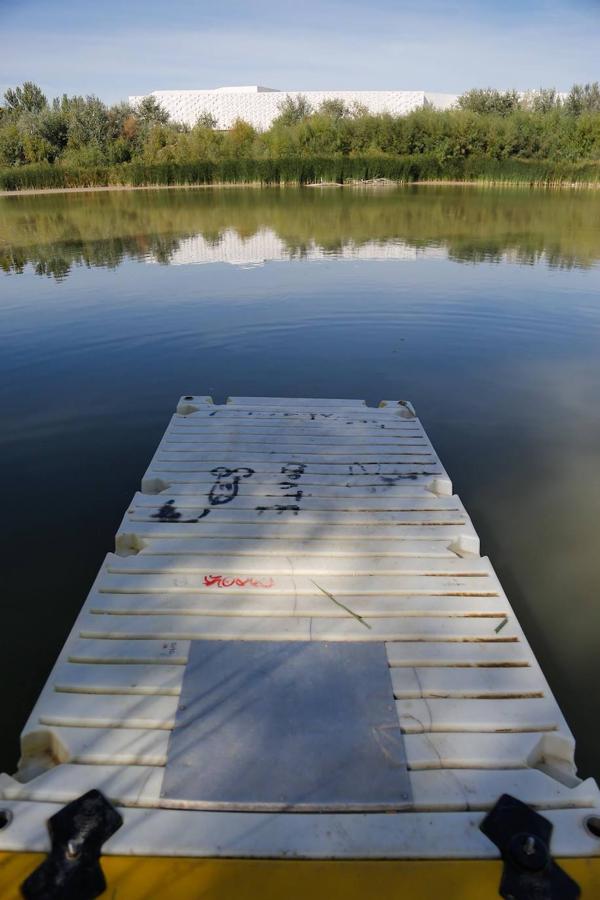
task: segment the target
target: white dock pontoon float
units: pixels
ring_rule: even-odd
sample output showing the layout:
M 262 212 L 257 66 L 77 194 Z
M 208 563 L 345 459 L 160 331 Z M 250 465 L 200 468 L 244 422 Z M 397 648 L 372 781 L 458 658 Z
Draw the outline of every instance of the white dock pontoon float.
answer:
M 22 756 L 16 776 L 0 775 L 0 897 L 87 899 L 105 892 L 109 898 L 211 898 L 243 900 L 395 898 L 461 900 L 555 898 L 600 898 L 600 797 L 596 783 L 576 777 L 572 736 L 470 521 L 409 402 L 387 401 L 371 409 L 361 401 L 237 397 L 218 407 L 207 397 L 183 396 L 116 536 L 116 553 L 109 553 L 22 735 Z

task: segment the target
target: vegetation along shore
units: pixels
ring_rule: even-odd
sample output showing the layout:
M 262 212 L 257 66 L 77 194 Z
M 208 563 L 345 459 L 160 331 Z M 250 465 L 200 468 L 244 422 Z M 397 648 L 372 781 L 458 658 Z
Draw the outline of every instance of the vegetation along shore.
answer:
M 284 184 L 353 183 L 383 179 L 395 182 L 456 181 L 551 185 L 600 185 L 600 85 L 575 85 L 564 99 L 554 89 L 542 89 L 524 96 L 490 89 L 470 91 L 460 97 L 457 108 L 445 111 L 423 108 L 404 116 L 374 115 L 359 107 L 348 108 L 339 100 L 329 100 L 315 110 L 303 99 L 286 98 L 272 127 L 261 132 L 239 119 L 229 131 L 218 131 L 210 116 L 201 117 L 193 128 L 172 121 L 152 96 L 135 108 L 123 103 L 107 107 L 98 97 L 63 96 L 49 102 L 38 86 L 29 82 L 6 91 L 0 111 L 0 191 L 131 186 L 239 184 Z

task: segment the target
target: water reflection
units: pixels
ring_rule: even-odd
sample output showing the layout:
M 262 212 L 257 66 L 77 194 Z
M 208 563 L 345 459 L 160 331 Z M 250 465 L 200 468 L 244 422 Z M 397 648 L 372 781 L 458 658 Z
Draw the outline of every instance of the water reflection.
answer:
M 446 256 L 445 249 L 438 247 L 417 248 L 403 241 L 368 241 L 361 244 L 349 241 L 335 250 L 329 250 L 312 240 L 299 249 L 292 248 L 271 228 L 262 228 L 249 237 L 243 237 L 234 229 L 225 229 L 217 241 L 207 240 L 202 233 L 180 241 L 178 247 L 173 250 L 168 261 L 171 265 L 222 263 L 247 266 L 262 265 L 270 261 L 288 261 L 300 259 L 311 261 L 330 258 L 341 259 L 378 261 L 391 260 L 416 260 L 418 254 L 430 256 Z M 160 257 L 152 256 L 149 261 L 161 262 Z
M 0 198 L 0 266 L 6 273 L 21 273 L 30 265 L 37 274 L 62 280 L 77 266 L 117 268 L 126 258 L 165 264 L 225 262 L 240 265 L 259 265 L 272 260 L 341 258 L 375 260 L 396 259 L 410 260 L 424 254 L 468 262 L 507 260 L 529 265 L 539 262 L 561 268 L 590 267 L 600 259 L 600 205 L 594 192 L 506 189 L 477 191 L 472 188 L 413 187 L 381 190 L 271 189 L 247 189 L 152 191 L 9 197 Z

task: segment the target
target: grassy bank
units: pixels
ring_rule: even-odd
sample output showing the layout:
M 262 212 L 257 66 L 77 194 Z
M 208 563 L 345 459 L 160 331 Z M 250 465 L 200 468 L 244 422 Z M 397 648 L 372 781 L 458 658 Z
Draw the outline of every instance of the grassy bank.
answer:
M 422 181 L 455 181 L 547 185 L 600 183 L 600 161 L 574 162 L 515 159 L 497 160 L 473 157 L 441 161 L 434 155 L 418 154 L 406 156 L 369 155 L 365 156 L 292 157 L 261 159 L 248 158 L 178 163 L 146 163 L 138 162 L 80 167 L 70 167 L 57 164 L 34 164 L 0 169 L 0 190 L 9 191 L 107 186 L 209 185 L 224 184 L 305 185 L 325 182 L 343 184 L 384 178 L 401 184 Z

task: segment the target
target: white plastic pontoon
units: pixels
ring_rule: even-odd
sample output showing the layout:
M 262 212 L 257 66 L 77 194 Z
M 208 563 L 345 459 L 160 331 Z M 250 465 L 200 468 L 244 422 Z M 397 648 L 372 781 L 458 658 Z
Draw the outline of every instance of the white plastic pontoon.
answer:
M 11 821 L 0 833 L 0 850 L 15 854 L 48 851 L 47 819 L 66 803 L 95 787 L 116 804 L 125 821 L 103 847 L 103 866 L 112 857 L 305 860 L 498 860 L 498 850 L 480 830 L 483 817 L 505 793 L 531 805 L 553 824 L 552 855 L 567 862 L 599 859 L 600 796 L 595 781 L 577 779 L 572 736 L 488 559 L 480 556 L 478 536 L 409 402 L 387 401 L 372 409 L 360 401 L 239 397 L 217 407 L 208 397 L 183 396 L 116 536 L 116 553 L 109 553 L 22 734 L 22 757 L 16 778 L 0 775 L 1 802 Z

